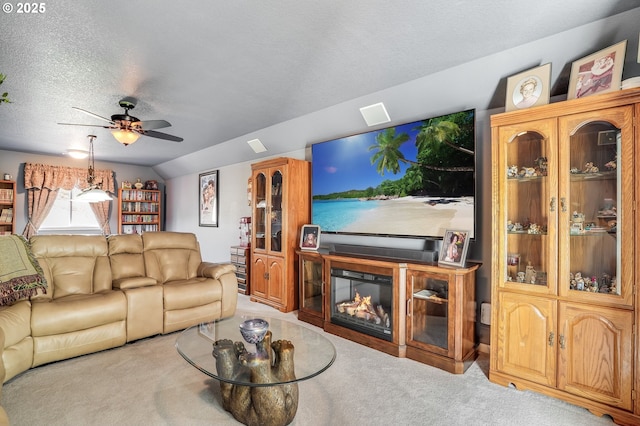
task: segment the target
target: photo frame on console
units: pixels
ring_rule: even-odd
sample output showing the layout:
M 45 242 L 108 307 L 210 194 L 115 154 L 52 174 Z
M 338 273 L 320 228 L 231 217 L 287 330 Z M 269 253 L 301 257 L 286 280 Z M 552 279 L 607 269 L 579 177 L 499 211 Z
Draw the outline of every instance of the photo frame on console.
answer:
M 444 236 L 438 262 L 439 265 L 444 265 L 464 267 L 466 260 L 469 242 L 469 231 L 461 230 L 446 230 Z
M 199 176 L 199 226 L 218 227 L 219 219 L 218 186 L 218 170 L 201 173 Z
M 621 86 L 621 81 L 626 49 L 627 39 L 612 46 L 601 50 L 581 59 L 577 60 L 572 63 L 568 94 L 568 99 L 572 99 L 619 90 Z
M 505 111 L 510 111 L 532 107 L 549 103 L 550 93 L 551 63 L 546 64 L 528 70 L 512 76 L 507 79 L 507 91 L 505 105 Z
M 317 225 L 308 224 L 302 226 L 301 230 L 300 239 L 300 248 L 303 250 L 316 250 L 319 248 L 320 240 L 320 227 Z

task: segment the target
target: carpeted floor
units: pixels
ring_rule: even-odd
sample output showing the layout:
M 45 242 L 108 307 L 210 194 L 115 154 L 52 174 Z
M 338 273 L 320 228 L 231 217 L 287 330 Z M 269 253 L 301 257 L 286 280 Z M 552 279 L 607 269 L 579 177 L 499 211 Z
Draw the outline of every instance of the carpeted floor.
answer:
M 337 348 L 336 362 L 324 373 L 299 385 L 300 397 L 298 413 L 291 425 L 448 425 L 534 425 L 539 426 L 612 425 L 608 417 L 600 418 L 583 409 L 549 397 L 499 386 L 488 381 L 488 357 L 484 354 L 462 375 L 453 375 L 415 361 L 397 358 L 324 332 L 318 328 L 299 322 L 327 336 Z M 220 405 L 219 384 L 191 366 L 176 352 L 174 345 L 178 333 L 141 340 L 119 348 L 39 367 L 23 373 L 4 385 L 2 402 L 13 425 L 239 425 Z M 298 321 L 295 313 L 283 314 L 264 305 L 253 303 L 245 296 L 240 296 L 238 308 L 292 321 Z

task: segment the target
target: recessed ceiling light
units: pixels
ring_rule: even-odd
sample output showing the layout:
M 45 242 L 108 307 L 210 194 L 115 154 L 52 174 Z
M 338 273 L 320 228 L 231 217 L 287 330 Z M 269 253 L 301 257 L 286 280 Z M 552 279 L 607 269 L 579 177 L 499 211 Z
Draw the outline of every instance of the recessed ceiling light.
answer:
M 374 126 L 380 124 L 387 123 L 391 121 L 387 111 L 383 103 L 381 102 L 375 104 L 360 108 L 360 111 L 364 119 L 368 126 Z
M 259 139 L 254 139 L 247 142 L 251 148 L 252 148 L 255 153 L 259 153 L 267 151 L 267 149 Z
M 68 149 L 70 150 L 67 150 L 66 154 L 73 158 L 78 159 L 83 159 L 88 157 L 89 153 L 88 151 L 84 150 L 72 149 Z

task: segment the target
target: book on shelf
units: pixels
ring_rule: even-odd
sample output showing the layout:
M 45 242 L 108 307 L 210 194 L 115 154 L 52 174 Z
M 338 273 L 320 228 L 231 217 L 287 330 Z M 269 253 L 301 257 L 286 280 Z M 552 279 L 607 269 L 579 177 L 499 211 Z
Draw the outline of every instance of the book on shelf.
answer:
M 1 213 L 0 214 L 0 223 L 12 223 L 13 219 L 13 211 L 12 207 L 7 209 L 3 209 Z
M 12 203 L 13 201 L 13 197 L 14 193 L 13 189 L 4 188 L 0 188 L 0 202 L 8 203 Z

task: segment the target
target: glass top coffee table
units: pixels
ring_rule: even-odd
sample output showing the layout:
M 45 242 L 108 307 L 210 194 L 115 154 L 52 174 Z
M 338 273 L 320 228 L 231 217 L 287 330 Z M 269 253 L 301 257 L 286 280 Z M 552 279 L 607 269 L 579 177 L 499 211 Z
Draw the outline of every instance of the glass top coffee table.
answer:
M 336 354 L 335 348 L 329 340 L 320 334 L 299 324 L 257 314 L 237 311 L 234 317 L 191 327 L 181 333 L 176 342 L 177 351 L 183 358 L 197 369 L 220 382 L 223 407 L 239 421 L 248 425 L 276 426 L 289 424 L 296 415 L 298 400 L 298 382 L 312 378 L 329 368 L 335 360 Z M 242 322 L 260 319 L 268 321 L 268 331 L 262 341 L 255 344 L 246 342 L 239 329 Z

